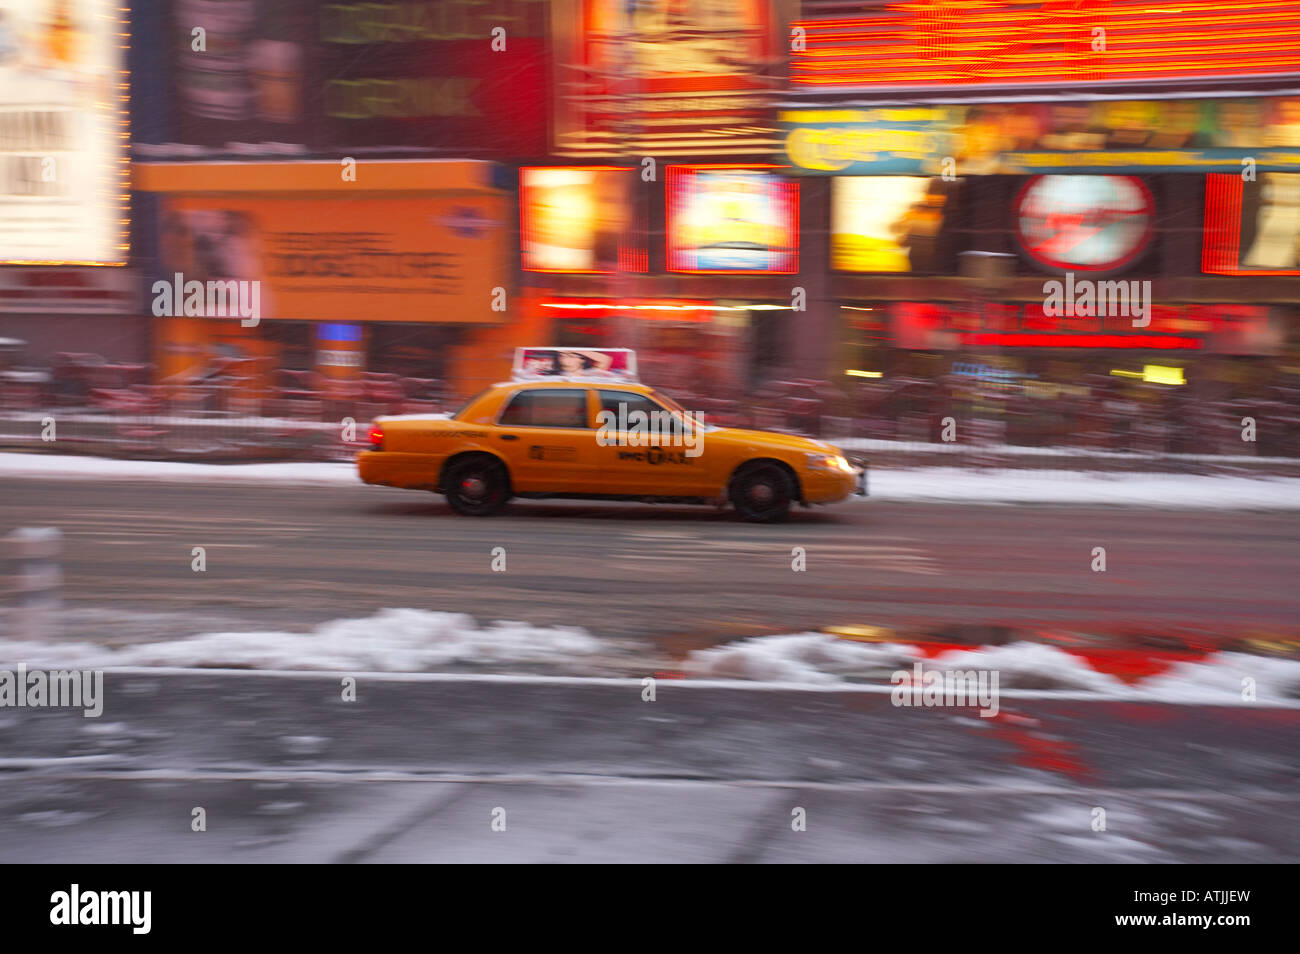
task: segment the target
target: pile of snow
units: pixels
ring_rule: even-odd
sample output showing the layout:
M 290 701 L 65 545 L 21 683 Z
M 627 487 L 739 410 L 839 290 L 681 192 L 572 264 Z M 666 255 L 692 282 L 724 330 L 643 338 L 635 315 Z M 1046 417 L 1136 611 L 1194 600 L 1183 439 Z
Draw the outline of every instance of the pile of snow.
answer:
M 947 651 L 928 659 L 916 645 L 854 642 L 817 632 L 749 639 L 729 645 L 691 653 L 682 667 L 688 677 L 821 686 L 860 684 L 890 685 L 893 672 L 908 671 L 919 661 L 925 671 L 997 671 L 1000 690 L 1062 691 L 1131 699 L 1210 704 L 1300 705 L 1300 661 L 1235 653 L 1217 653 L 1200 661 L 1179 663 L 1164 672 L 1131 685 L 1111 675 L 1093 669 L 1086 660 L 1054 646 L 1028 642 Z M 1252 680 L 1257 703 L 1243 701 L 1244 679 Z
M 1141 687 L 1146 695 L 1172 702 L 1193 702 L 1222 693 L 1235 696 L 1239 703 L 1245 681 L 1250 679 L 1257 699 L 1264 703 L 1300 702 L 1300 661 L 1238 653 L 1222 653 L 1200 662 L 1183 662 L 1143 681 Z
M 97 457 L 45 454 L 0 453 L 0 476 L 14 478 L 121 480 L 169 482 L 226 483 L 359 484 L 356 466 L 351 463 L 292 462 L 230 465 L 102 458 Z
M 37 643 L 0 639 L 0 668 L 13 669 L 20 661 L 32 669 L 96 669 L 122 667 L 185 667 L 299 670 L 425 672 L 456 663 L 492 665 L 545 663 L 597 652 L 602 644 L 582 629 L 567 627 L 536 627 L 522 623 L 497 621 L 481 628 L 469 615 L 411 609 L 386 609 L 369 618 L 333 620 L 304 633 L 278 631 L 206 633 L 182 639 L 112 649 L 92 643 Z
M 920 656 L 914 646 L 853 642 L 818 633 L 798 634 L 760 637 L 706 650 L 691 652 L 682 669 L 690 677 L 713 679 L 736 679 L 761 682 L 818 684 L 827 685 L 845 682 L 847 677 L 888 670 L 909 669 Z
M 1108 474 L 1008 469 L 977 471 L 954 468 L 930 467 L 897 469 L 873 468 L 870 474 L 870 497 L 862 500 L 1024 504 L 1028 503 L 1235 509 L 1300 510 L 1300 478 L 1181 475 L 1177 474 Z M 134 480 L 168 482 L 317 485 L 325 484 L 361 486 L 354 463 L 297 462 L 232 465 L 122 460 L 77 456 L 0 453 L 0 477 L 89 480 Z

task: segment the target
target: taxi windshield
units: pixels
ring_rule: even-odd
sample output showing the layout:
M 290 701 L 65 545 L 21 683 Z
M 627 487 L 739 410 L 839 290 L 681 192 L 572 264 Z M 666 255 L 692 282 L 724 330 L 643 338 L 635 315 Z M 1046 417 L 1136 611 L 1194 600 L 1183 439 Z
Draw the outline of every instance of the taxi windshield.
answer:
M 650 396 L 668 409 L 684 422 L 688 422 L 693 426 L 701 428 L 705 431 L 714 431 L 715 426 L 708 424 L 704 419 L 704 415 L 698 412 L 694 413 L 688 411 L 677 402 L 662 392 L 651 390 Z
M 685 416 L 687 412 L 683 407 L 670 397 L 663 393 L 653 389 L 650 394 L 654 399 L 669 409 L 681 415 Z

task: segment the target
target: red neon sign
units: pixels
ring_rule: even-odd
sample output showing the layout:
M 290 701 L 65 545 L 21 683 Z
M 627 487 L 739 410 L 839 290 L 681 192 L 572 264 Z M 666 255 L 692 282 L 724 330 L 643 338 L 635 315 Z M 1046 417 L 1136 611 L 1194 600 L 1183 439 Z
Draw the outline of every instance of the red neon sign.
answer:
M 1185 336 L 1132 336 L 1105 334 L 1038 334 L 1016 333 L 964 333 L 959 335 L 960 344 L 978 347 L 1025 347 L 1113 349 L 1172 350 L 1194 350 L 1203 348 L 1202 339 Z
M 1134 326 L 1132 316 L 1046 315 L 1042 304 L 985 303 L 982 308 L 963 303 L 896 302 L 889 305 L 890 337 L 895 347 L 912 350 L 953 350 L 960 347 L 1058 348 L 1065 349 L 1194 350 L 1210 349 L 1227 353 L 1264 353 L 1256 346 L 1268 324 L 1269 307 L 1253 305 L 1153 305 L 1145 327 Z M 1247 343 L 1227 348 L 1222 346 L 1230 339 Z

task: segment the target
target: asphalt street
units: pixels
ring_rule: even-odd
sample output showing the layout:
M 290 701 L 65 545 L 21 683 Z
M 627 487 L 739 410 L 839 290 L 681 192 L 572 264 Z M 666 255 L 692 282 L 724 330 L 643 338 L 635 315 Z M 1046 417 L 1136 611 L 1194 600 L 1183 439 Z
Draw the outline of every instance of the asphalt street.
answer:
M 465 612 L 484 622 L 498 619 L 583 626 L 601 638 L 653 643 L 672 653 L 750 634 L 799 631 L 834 625 L 933 626 L 1047 625 L 1121 631 L 1192 631 L 1221 636 L 1294 633 L 1300 616 L 1300 513 L 1129 508 L 908 504 L 861 501 L 797 512 L 787 525 L 750 525 L 710 508 L 520 500 L 492 519 L 458 517 L 436 495 L 382 488 L 9 480 L 4 487 L 0 532 L 19 526 L 52 526 L 64 533 L 65 635 L 107 641 L 176 637 L 213 629 L 302 629 L 329 619 L 364 616 L 387 606 Z M 206 549 L 206 571 L 191 569 L 195 546 Z M 1094 571 L 1096 547 L 1105 548 L 1106 571 Z M 800 547 L 807 569 L 794 569 Z M 505 569 L 493 569 L 495 548 Z

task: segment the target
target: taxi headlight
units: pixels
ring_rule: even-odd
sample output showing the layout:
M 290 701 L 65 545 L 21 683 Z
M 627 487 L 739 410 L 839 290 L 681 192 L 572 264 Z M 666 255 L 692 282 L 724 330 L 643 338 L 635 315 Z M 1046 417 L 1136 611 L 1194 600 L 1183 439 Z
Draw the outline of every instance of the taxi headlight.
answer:
M 852 474 L 854 469 L 842 455 L 814 454 L 806 454 L 806 464 L 811 469 Z

